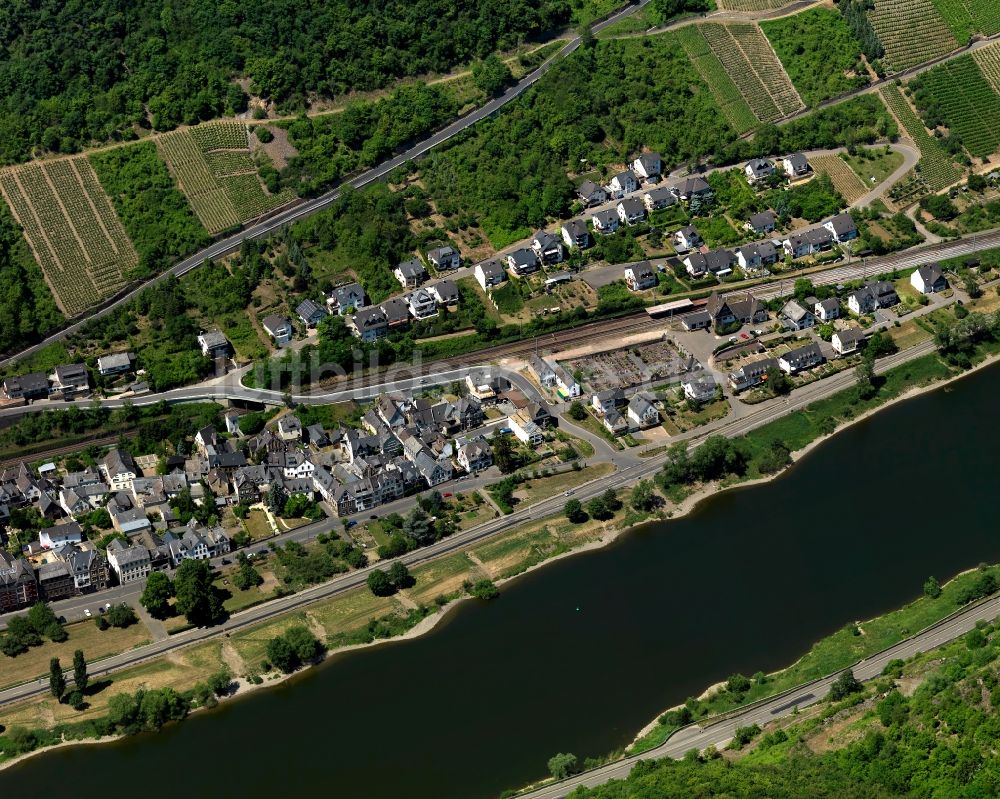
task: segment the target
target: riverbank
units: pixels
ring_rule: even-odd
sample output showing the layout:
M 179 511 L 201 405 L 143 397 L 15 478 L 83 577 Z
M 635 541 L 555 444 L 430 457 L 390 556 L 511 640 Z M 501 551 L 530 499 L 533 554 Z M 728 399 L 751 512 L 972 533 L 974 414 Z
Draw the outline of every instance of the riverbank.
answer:
M 446 610 L 456 607 L 461 584 L 468 574 L 485 574 L 503 585 L 518 576 L 535 571 L 540 565 L 553 562 L 569 555 L 605 546 L 618 539 L 626 531 L 655 517 L 642 517 L 622 511 L 616 516 L 613 524 L 573 525 L 555 516 L 527 524 L 462 551 L 415 569 L 417 580 L 413 602 L 430 603 L 439 595 L 452 594 L 440 612 L 431 612 L 394 636 L 393 641 L 402 633 L 414 637 L 434 628 L 446 615 Z M 243 654 L 251 657 L 260 652 L 277 625 L 319 622 L 327 633 L 357 631 L 365 628 L 365 623 L 391 607 L 366 598 L 363 589 L 329 603 L 319 603 L 278 622 L 262 625 L 251 633 L 234 636 L 233 643 L 239 645 Z M 690 512 L 705 498 L 734 485 L 749 485 L 770 480 L 770 476 L 719 486 L 715 484 L 702 485 L 672 511 L 675 518 Z M 141 675 L 114 675 L 115 688 L 135 689 L 151 672 L 147 668 Z M 175 684 L 179 689 L 190 688 L 200 675 L 177 671 Z M 885 399 L 878 410 L 923 392 L 911 387 L 908 391 Z M 184 650 L 193 661 L 195 648 L 206 655 L 206 648 L 221 647 L 222 643 L 216 640 Z M 825 436 L 809 441 L 796 456 L 797 462 Z M 337 647 L 330 656 L 349 652 L 360 647 Z M 858 415 L 835 428 L 841 431 L 863 415 Z M 268 679 L 260 687 L 269 687 L 285 681 Z M 207 652 L 215 658 L 214 669 L 220 664 L 219 651 Z M 240 690 L 234 699 L 253 694 L 248 690 Z M 157 672 L 156 685 L 165 684 L 163 675 Z M 905 364 L 897 369 L 922 373 Z M 160 665 L 177 666 L 164 657 Z M 931 387 L 945 386 L 948 381 L 939 381 Z M 10 713 L 0 714 L 0 723 L 4 722 Z M 34 716 L 40 722 L 45 713 Z

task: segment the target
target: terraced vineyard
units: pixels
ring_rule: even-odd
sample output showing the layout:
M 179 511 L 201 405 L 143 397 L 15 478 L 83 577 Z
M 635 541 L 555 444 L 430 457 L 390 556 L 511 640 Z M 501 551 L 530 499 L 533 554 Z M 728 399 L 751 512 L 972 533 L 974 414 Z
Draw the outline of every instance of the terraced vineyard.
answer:
M 874 9 L 869 12 L 869 19 L 885 50 L 884 62 L 891 72 L 902 71 L 923 62 L 945 55 L 958 47 L 958 42 L 931 0 L 874 0 Z
M 211 233 L 217 233 L 257 217 L 292 200 L 294 196 L 289 192 L 273 195 L 268 194 L 258 176 L 257 169 L 250 152 L 246 126 L 239 122 L 222 122 L 169 133 L 158 140 L 159 151 L 202 224 Z
M 979 66 L 985 78 L 996 92 L 1000 94 L 1000 42 L 981 49 L 974 52 L 972 56 Z
M 738 134 L 742 134 L 752 129 L 758 124 L 758 120 L 735 84 L 729 76 L 721 62 L 711 49 L 701 32 L 699 26 L 691 25 L 677 29 L 676 35 L 687 55 L 697 71 L 705 81 L 726 119 Z
M 125 273 L 137 265 L 139 256 L 85 156 L 11 168 L 0 173 L 0 191 L 21 227 L 34 255 L 60 307 L 71 318 L 119 291 L 126 284 Z
M 913 84 L 918 107 L 923 111 L 929 110 L 932 125 L 939 120 L 948 128 L 958 134 L 970 154 L 982 158 L 994 153 L 1000 146 L 1000 97 L 972 57 L 967 55 L 949 61 L 922 74 Z
M 802 109 L 804 105 L 767 40 L 755 24 L 737 24 L 726 26 L 719 24 L 698 25 L 699 32 L 737 90 L 759 121 L 774 122 Z M 721 93 L 731 92 L 726 84 L 720 84 L 717 90 Z M 714 78 L 706 77 L 710 84 Z
M 782 7 L 789 4 L 790 0 L 718 0 L 717 4 L 719 8 L 737 11 L 761 11 L 770 10 Z
M 839 155 L 826 155 L 824 156 L 813 156 L 810 161 L 816 173 L 826 174 L 830 177 L 835 189 L 844 197 L 848 204 L 853 204 L 869 190 L 861 179 Z
M 993 0 L 933 0 L 938 11 L 961 45 L 969 43 L 973 33 L 979 32 L 989 36 L 1000 32 L 1000 4 Z
M 959 179 L 961 172 L 955 165 L 948 154 L 934 137 L 929 133 L 895 84 L 887 84 L 880 91 L 883 100 L 919 149 L 921 156 L 919 162 L 920 176 L 926 183 L 929 190 L 934 191 L 944 188 Z

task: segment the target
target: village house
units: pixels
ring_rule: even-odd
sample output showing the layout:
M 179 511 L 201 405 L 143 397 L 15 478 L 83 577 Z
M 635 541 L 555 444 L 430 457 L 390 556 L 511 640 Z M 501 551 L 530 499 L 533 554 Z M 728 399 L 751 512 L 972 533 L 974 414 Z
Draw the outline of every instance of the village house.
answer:
M 948 283 L 939 264 L 935 263 L 930 263 L 919 267 L 911 274 L 910 283 L 916 290 L 924 294 L 928 294 L 940 292 L 948 288 Z
M 38 587 L 34 572 L 27 560 L 9 555 L 6 551 L 0 548 L 0 613 L 5 613 L 27 607 L 35 603 L 38 599 Z
M 604 415 L 601 421 L 605 428 L 614 436 L 619 436 L 627 434 L 631 428 L 627 416 L 623 414 L 616 408 L 610 408 Z
M 823 362 L 824 358 L 818 344 L 814 342 L 797 348 L 785 353 L 778 358 L 778 365 L 780 369 L 790 375 L 797 374 L 802 371 L 813 367 Z
M 592 395 L 591 404 L 598 415 L 605 415 L 609 410 L 626 406 L 628 402 L 622 388 L 616 387 L 603 390 Z
M 404 289 L 411 289 L 420 286 L 428 277 L 427 271 L 423 263 L 416 256 L 399 263 L 394 270 L 394 275 Z
M 292 325 L 288 319 L 275 313 L 264 318 L 261 323 L 264 330 L 274 341 L 277 346 L 283 346 L 292 340 L 293 330 Z
M 484 470 L 493 465 L 492 451 L 488 443 L 483 439 L 478 439 L 465 444 L 459 448 L 456 458 L 458 465 L 468 473 L 473 474 Z
M 40 599 L 50 602 L 70 598 L 76 594 L 74 576 L 69 564 L 60 559 L 54 559 L 41 564 L 36 571 Z
M 783 158 L 782 164 L 785 174 L 790 178 L 797 178 L 805 176 L 811 172 L 811 168 L 808 161 L 805 156 L 799 153 L 794 153 Z
M 624 271 L 625 282 L 629 289 L 633 291 L 640 291 L 652 288 L 657 285 L 657 276 L 649 261 L 643 261 L 638 263 L 627 266 Z
M 662 171 L 662 160 L 658 152 L 649 152 L 642 154 L 632 162 L 632 172 L 641 179 L 655 179 L 659 177 Z
M 853 327 L 835 332 L 831 341 L 834 350 L 840 356 L 844 356 L 856 353 L 865 339 L 865 334 L 863 329 Z
M 654 426 L 660 422 L 660 415 L 649 396 L 640 392 L 632 397 L 628 404 L 626 416 L 632 427 L 643 429 Z
M 762 158 L 758 158 L 748 161 L 744 168 L 744 173 L 749 183 L 752 185 L 766 180 L 775 174 L 775 165 L 770 159 Z
M 774 231 L 776 227 L 776 218 L 774 214 L 770 209 L 765 211 L 753 214 L 748 219 L 743 225 L 747 230 L 759 235 L 763 235 Z
M 494 287 L 506 281 L 507 275 L 500 263 L 494 260 L 490 260 L 477 264 L 474 269 L 474 275 L 484 291 L 488 288 Z
M 734 392 L 740 392 L 766 382 L 768 370 L 778 368 L 777 358 L 765 358 L 742 366 L 729 374 L 728 378 L 730 386 Z
M 428 259 L 438 271 L 456 269 L 461 266 L 461 255 L 451 246 L 448 245 L 432 249 L 427 254 Z
M 328 316 L 326 309 L 311 299 L 306 299 L 297 305 L 295 312 L 304 325 L 308 328 L 314 328 L 324 319 Z
M 541 386 L 551 388 L 555 386 L 556 382 L 556 376 L 554 371 L 550 364 L 539 356 L 534 354 L 529 357 L 528 364 L 529 368 Z
M 53 549 L 68 544 L 82 543 L 83 539 L 82 529 L 78 523 L 74 522 L 59 524 L 39 531 L 39 544 L 44 549 Z
M 695 402 L 707 402 L 715 399 L 717 390 L 717 385 L 713 377 L 708 372 L 701 372 L 686 378 L 681 383 L 685 398 Z
M 223 333 L 217 330 L 211 330 L 202 333 L 197 337 L 203 356 L 213 359 L 228 357 L 231 351 L 231 347 L 230 343 Z
M 586 180 L 577 188 L 577 195 L 583 203 L 585 207 L 602 204 L 607 201 L 608 197 L 606 190 L 596 183 L 590 180 Z
M 531 420 L 521 410 L 508 417 L 508 426 L 515 437 L 523 443 L 533 446 L 539 446 L 544 440 L 544 434 L 540 427 Z
M 392 297 L 382 303 L 379 307 L 384 315 L 389 329 L 407 326 L 410 321 L 410 311 L 408 301 L 402 297 Z
M 726 299 L 715 293 L 709 297 L 706 308 L 716 325 L 724 326 L 738 321 L 743 324 L 755 324 L 767 321 L 767 309 L 762 301 L 747 292 L 743 297 Z
M 99 357 L 97 361 L 97 365 L 98 371 L 101 376 L 106 377 L 126 373 L 132 371 L 134 367 L 135 357 L 133 353 L 129 352 L 111 354 Z
M 735 250 L 737 262 L 741 269 L 748 271 L 755 271 L 774 264 L 777 259 L 777 253 L 774 244 L 768 240 L 759 242 L 742 245 Z
M 887 308 L 899 304 L 899 298 L 892 283 L 887 281 L 872 281 L 848 295 L 847 302 L 849 309 L 857 315 L 871 313 L 879 308 Z
M 674 235 L 674 242 L 679 249 L 686 250 L 690 250 L 695 249 L 703 245 L 703 240 L 697 229 L 693 226 L 687 226 L 678 230 Z
M 329 312 L 341 316 L 365 307 L 366 303 L 366 296 L 363 288 L 359 283 L 354 282 L 332 289 L 326 299 L 326 305 Z
M 579 384 L 572 375 L 564 367 L 555 362 L 553 369 L 556 379 L 556 386 L 558 391 L 563 397 L 570 398 L 580 397 L 581 389 Z
M 616 207 L 618 215 L 622 222 L 630 226 L 637 224 L 645 218 L 646 214 L 646 210 L 644 204 L 639 199 L 632 197 L 621 200 Z
M 708 329 L 712 324 L 712 316 L 705 310 L 699 310 L 684 315 L 682 319 L 682 325 L 686 331 L 691 331 L 704 329 Z
M 595 232 L 602 234 L 610 234 L 616 232 L 621 221 L 617 211 L 610 209 L 595 212 L 591 217 L 591 221 Z
M 814 305 L 814 316 L 822 322 L 829 322 L 840 317 L 840 302 L 835 298 L 832 297 L 821 301 L 817 301 Z
M 714 192 L 709 184 L 702 177 L 688 177 L 681 182 L 674 188 L 680 199 L 686 203 L 694 210 L 696 210 L 714 199 Z
M 562 245 L 557 237 L 544 231 L 538 231 L 532 239 L 531 248 L 535 255 L 538 261 L 544 264 L 550 264 L 562 262 L 564 255 L 564 251 Z
M 589 245 L 589 231 L 585 222 L 579 219 L 573 219 L 561 226 L 561 234 L 566 246 L 581 249 L 586 249 Z
M 113 491 L 131 490 L 133 480 L 141 474 L 132 457 L 129 453 L 118 448 L 112 448 L 100 462 L 99 468 Z
M 297 441 L 301 440 L 302 434 L 302 425 L 298 417 L 293 414 L 287 414 L 279 419 L 277 426 L 278 436 L 284 441 Z
M 677 198 L 673 191 L 665 187 L 659 187 L 643 193 L 643 202 L 647 210 L 651 212 L 669 207 L 677 202 Z
M 827 220 L 823 223 L 823 227 L 830 232 L 834 239 L 838 244 L 857 239 L 858 233 L 854 220 L 849 213 L 844 212 L 836 215 Z
M 454 281 L 445 279 L 427 286 L 426 291 L 436 300 L 438 304 L 447 307 L 453 307 L 458 305 L 459 299 L 459 291 L 457 286 Z
M 629 169 L 614 175 L 605 188 L 608 194 L 611 199 L 618 199 L 627 194 L 637 191 L 639 187 L 639 183 L 635 176 Z
M 144 579 L 152 572 L 152 564 L 149 551 L 146 547 L 140 544 L 126 544 L 118 539 L 113 539 L 107 547 L 107 559 L 120 584 L 125 584 Z
M 89 375 L 85 364 L 57 365 L 49 377 L 50 385 L 49 394 L 61 394 L 63 398 L 70 399 L 81 393 L 89 392 Z
M 506 260 L 509 267 L 516 275 L 522 276 L 536 272 L 539 268 L 539 262 L 536 254 L 532 249 L 520 248 L 510 253 L 506 256 Z
M 12 400 L 21 399 L 30 400 L 48 397 L 49 391 L 49 384 L 46 375 L 39 373 L 30 373 L 28 374 L 6 378 L 0 385 L 0 391 L 5 399 Z
M 779 319 L 785 328 L 789 330 L 802 330 L 811 327 L 815 325 L 815 317 L 813 313 L 796 300 L 792 299 L 785 304 L 780 313 Z
M 437 303 L 434 297 L 430 292 L 423 288 L 419 288 L 407 295 L 407 305 L 409 313 L 417 320 L 438 316 Z

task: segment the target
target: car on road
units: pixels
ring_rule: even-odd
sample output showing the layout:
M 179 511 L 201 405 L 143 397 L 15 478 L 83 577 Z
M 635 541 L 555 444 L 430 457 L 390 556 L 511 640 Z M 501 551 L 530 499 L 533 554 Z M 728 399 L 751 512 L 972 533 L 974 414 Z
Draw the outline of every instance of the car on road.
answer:
M 731 336 L 729 339 L 729 343 L 737 343 L 739 339 L 735 336 Z
M 104 606 L 104 610 L 106 611 L 111 609 L 111 605 L 110 603 L 106 603 Z
M 89 608 L 88 609 L 84 609 L 84 613 L 85 617 L 90 618 L 92 617 L 92 614 Z
M 567 490 L 563 492 L 563 495 L 567 497 L 572 495 L 576 492 L 575 491 L 571 489 L 572 490 Z
M 370 515 L 370 520 L 377 520 L 378 518 L 379 517 L 375 514 L 371 514 L 373 515 Z
M 222 566 L 223 565 L 229 565 L 231 564 L 231 560 L 227 558 L 223 558 L 221 561 Z
M 452 493 L 450 492 L 445 492 L 443 495 L 444 498 L 448 498 L 452 497 Z
M 745 332 L 741 332 L 739 337 L 744 340 L 749 340 L 750 336 L 749 334 Z

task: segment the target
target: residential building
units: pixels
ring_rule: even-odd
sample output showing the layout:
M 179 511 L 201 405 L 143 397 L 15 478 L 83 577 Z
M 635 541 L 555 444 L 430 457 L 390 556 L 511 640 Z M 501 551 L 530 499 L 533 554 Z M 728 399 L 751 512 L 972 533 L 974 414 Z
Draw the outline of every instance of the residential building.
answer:
M 528 362 L 529 368 L 535 376 L 541 386 L 550 388 L 555 386 L 556 382 L 556 376 L 554 371 L 549 363 L 537 355 L 530 355 Z
M 645 219 L 646 213 L 646 209 L 644 203 L 635 197 L 629 197 L 620 201 L 616 207 L 620 220 L 629 226 L 633 226 Z
M 680 382 L 686 399 L 697 402 L 707 402 L 716 398 L 717 385 L 713 377 L 708 372 L 701 372 L 686 378 Z
M 606 188 L 609 194 L 613 199 L 617 199 L 624 195 L 637 191 L 639 187 L 639 183 L 635 176 L 629 169 L 613 176 Z
M 558 263 L 562 261 L 564 256 L 564 252 L 563 247 L 558 237 L 544 231 L 538 231 L 535 235 L 531 244 L 531 248 L 540 263 L 547 264 Z
M 520 248 L 510 253 L 505 257 L 508 265 L 516 275 L 523 276 L 534 272 L 539 269 L 539 262 L 536 254 L 532 249 Z
M 0 391 L 5 399 L 12 400 L 20 399 L 29 400 L 48 397 L 49 391 L 49 384 L 46 375 L 41 373 L 31 373 L 23 375 L 15 376 L 4 379 L 0 386 Z
M 48 378 L 51 383 L 50 394 L 60 393 L 65 398 L 71 398 L 79 393 L 83 393 L 89 391 L 89 375 L 85 364 L 62 365 L 55 367 L 52 375 Z
M 134 367 L 135 357 L 133 353 L 129 352 L 124 352 L 101 356 L 97 361 L 97 365 L 99 374 L 106 377 L 126 373 L 132 371 Z
M 325 308 L 311 299 L 307 298 L 297 305 L 295 312 L 304 325 L 308 328 L 315 328 L 328 314 Z
M 780 369 L 788 374 L 793 375 L 822 363 L 824 358 L 818 344 L 814 342 L 785 353 L 778 358 L 778 365 Z
M 796 178 L 808 175 L 811 170 L 809 163 L 805 156 L 799 153 L 795 153 L 783 158 L 782 163 L 785 174 L 791 178 Z
M 935 263 L 931 263 L 919 267 L 912 273 L 910 281 L 912 286 L 923 294 L 928 294 L 940 292 L 948 288 L 948 283 L 939 264 Z
M 687 250 L 696 249 L 704 244 L 703 239 L 695 226 L 685 226 L 677 231 L 674 235 L 674 242 L 679 249 Z
M 706 305 L 706 309 L 717 325 L 726 325 L 738 321 L 744 324 L 755 324 L 767 321 L 767 309 L 762 301 L 748 292 L 742 297 L 734 297 L 723 298 L 715 292 L 710 296 Z
M 561 234 L 566 246 L 581 249 L 586 249 L 590 245 L 589 231 L 585 222 L 579 219 L 574 219 L 561 226 Z
M 580 396 L 581 388 L 579 384 L 572 375 L 564 367 L 557 363 L 553 364 L 553 370 L 555 374 L 557 391 L 564 397 L 569 398 L 575 398 Z
M 399 264 L 394 271 L 394 275 L 404 289 L 409 289 L 417 287 L 427 280 L 428 274 L 424 265 L 418 258 L 414 257 Z
M 594 394 L 591 399 L 591 405 L 598 414 L 603 415 L 607 413 L 611 409 L 624 407 L 628 402 L 622 388 L 618 387 L 603 390 Z
M 606 190 L 594 182 L 586 179 L 577 189 L 577 195 L 586 207 L 602 204 L 607 201 L 608 197 Z
M 152 572 L 152 563 L 149 550 L 140 543 L 126 544 L 118 539 L 113 539 L 107 547 L 107 556 L 108 562 L 117 577 L 120 584 L 125 584 L 144 579 Z
M 775 263 L 777 259 L 777 251 L 772 241 L 761 241 L 739 246 L 735 251 L 737 263 L 745 271 L 753 271 L 762 269 Z
M 595 233 L 608 234 L 614 233 L 618 228 L 620 223 L 620 218 L 616 210 L 609 209 L 598 211 L 592 214 L 591 220 Z
M 75 595 L 76 591 L 73 571 L 67 563 L 59 559 L 54 559 L 41 564 L 36 573 L 38 585 L 39 599 L 49 602 L 70 598 Z
M 692 210 L 696 210 L 709 203 L 714 199 L 714 192 L 709 184 L 702 177 L 688 177 L 682 181 L 677 185 L 675 190 L 680 199 L 689 205 Z
M 428 251 L 427 257 L 437 270 L 441 271 L 460 268 L 461 264 L 461 255 L 451 246 L 446 245 Z
M 283 346 L 292 340 L 293 330 L 292 325 L 288 319 L 275 313 L 264 318 L 261 323 L 264 330 L 274 341 L 277 346 Z
M 786 237 L 782 242 L 783 250 L 790 256 L 795 259 L 807 256 L 812 253 L 812 245 L 809 239 L 802 233 L 794 233 Z
M 684 315 L 682 319 L 682 325 L 686 331 L 690 331 L 709 328 L 712 324 L 712 317 L 706 310 L 699 310 Z
M 293 414 L 287 414 L 279 419 L 277 426 L 278 436 L 285 441 L 299 441 L 302 437 L 302 425 L 298 417 Z
M 823 224 L 824 228 L 830 232 L 836 242 L 841 243 L 856 239 L 858 235 L 858 232 L 854 221 L 849 213 L 844 212 L 836 215 L 827 220 Z
M 474 269 L 474 275 L 481 286 L 484 290 L 501 284 L 507 279 L 507 275 L 504 269 L 500 263 L 494 260 L 490 260 L 477 264 Z
M 780 313 L 779 319 L 787 330 L 802 330 L 811 327 L 815 325 L 815 315 L 796 300 L 792 299 L 785 304 Z
M 104 590 L 108 587 L 108 566 L 105 558 L 92 543 L 81 546 L 69 545 L 59 550 L 55 555 L 68 566 L 73 579 L 74 592 L 78 594 Z
M 131 455 L 127 452 L 116 447 L 111 449 L 100 462 L 99 469 L 105 477 L 113 492 L 131 490 L 133 481 L 141 473 Z
M 498 394 L 496 386 L 496 380 L 488 370 L 477 370 L 466 375 L 465 382 L 467 390 L 469 396 L 473 397 L 483 404 L 492 404 L 496 402 L 498 398 Z
M 433 295 L 428 291 L 422 288 L 419 288 L 408 295 L 407 302 L 409 313 L 417 320 L 437 316 L 437 303 Z
M 769 233 L 774 231 L 776 227 L 776 218 L 774 214 L 770 209 L 765 211 L 753 214 L 748 219 L 744 226 L 746 229 L 759 235 Z
M 445 279 L 426 286 L 426 290 L 435 299 L 437 303 L 446 307 L 453 307 L 458 305 L 459 301 L 459 291 L 457 286 L 454 281 Z
M 456 459 L 460 467 L 471 474 L 487 469 L 493 464 L 492 451 L 487 441 L 483 439 L 478 439 L 461 446 L 458 450 Z
M 770 159 L 762 158 L 759 158 L 748 161 L 744 168 L 744 172 L 749 183 L 754 184 L 764 181 L 775 174 L 775 165 Z
M 338 315 L 345 315 L 351 310 L 355 311 L 366 306 L 366 296 L 363 288 L 359 283 L 355 282 L 336 288 L 332 290 L 326 300 L 326 305 L 329 311 Z
M 410 321 L 410 311 L 408 302 L 401 297 L 392 297 L 382 303 L 379 307 L 385 317 L 387 325 L 389 329 L 408 325 Z
M 508 417 L 508 426 L 516 438 L 523 443 L 533 446 L 539 446 L 544 440 L 544 435 L 542 430 L 522 412 L 519 411 Z
M 227 357 L 231 351 L 231 347 L 230 343 L 223 333 L 217 330 L 209 330 L 198 335 L 197 340 L 201 348 L 202 354 L 206 357 L 213 359 Z
M 648 191 L 643 194 L 643 202 L 647 210 L 651 212 L 657 210 L 669 207 L 677 202 L 677 198 L 673 191 L 668 188 L 660 187 Z
M 635 291 L 647 290 L 656 286 L 658 281 L 656 274 L 649 261 L 644 261 L 627 266 L 624 271 L 624 276 L 626 284 L 630 290 Z
M 836 298 L 832 297 L 821 301 L 817 301 L 814 305 L 814 314 L 817 319 L 822 322 L 829 322 L 839 318 L 840 304 Z
M 853 327 L 835 332 L 831 341 L 833 348 L 838 355 L 844 356 L 856 353 L 865 339 L 865 334 L 863 329 Z
M 848 295 L 848 306 L 852 312 L 859 315 L 870 313 L 879 308 L 886 308 L 894 306 L 900 302 L 893 283 L 886 281 L 873 281 Z
M 659 424 L 660 418 L 659 412 L 649 397 L 640 391 L 632 397 L 628 404 L 626 416 L 632 426 L 641 430 Z
M 623 414 L 616 408 L 611 408 L 605 414 L 602 419 L 602 423 L 609 432 L 613 435 L 618 436 L 627 434 L 630 430 L 630 425 L 627 416 Z
M 659 153 L 652 152 L 642 154 L 632 162 L 632 173 L 642 179 L 658 178 L 662 171 L 662 160 Z
M 33 570 L 27 560 L 10 555 L 4 550 L 0 548 L 0 613 L 5 613 L 27 607 L 35 603 L 39 597 L 37 581 Z
M 691 277 L 697 278 L 705 276 L 708 270 L 707 261 L 704 254 L 698 251 L 692 251 L 681 261 L 687 272 Z
M 729 374 L 729 383 L 734 392 L 739 392 L 766 382 L 768 371 L 779 366 L 776 358 L 766 358 L 742 366 Z
M 736 258 L 731 250 L 720 248 L 708 252 L 704 256 L 706 269 L 716 277 L 721 278 L 730 275 Z

